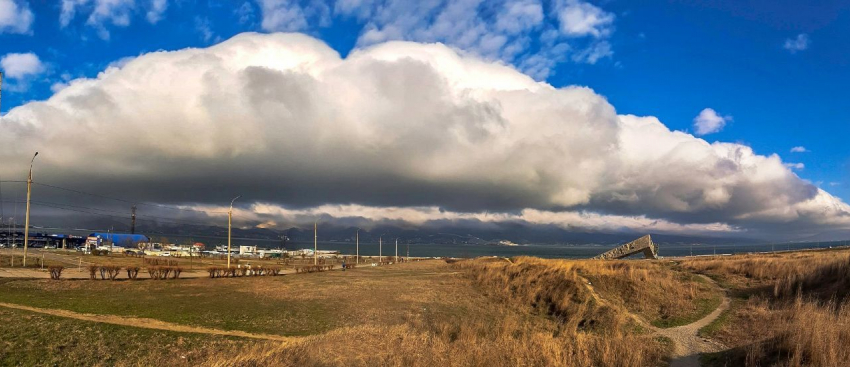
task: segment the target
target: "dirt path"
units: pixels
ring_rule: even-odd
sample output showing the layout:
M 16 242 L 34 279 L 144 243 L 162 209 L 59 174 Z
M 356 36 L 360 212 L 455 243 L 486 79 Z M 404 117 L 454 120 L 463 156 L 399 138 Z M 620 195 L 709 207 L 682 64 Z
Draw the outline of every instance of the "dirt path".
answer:
M 720 306 L 704 318 L 689 324 L 677 327 L 664 329 L 653 328 L 658 334 L 671 339 L 674 344 L 674 351 L 670 365 L 672 367 L 700 367 L 699 355 L 703 353 L 717 352 L 725 349 L 722 345 L 715 341 L 697 336 L 699 329 L 703 328 L 719 317 L 722 312 L 729 308 L 730 300 L 725 289 L 720 288 L 713 280 L 702 275 L 699 275 L 707 280 L 717 288 L 723 290 L 723 299 Z
M 3 307 L 56 316 L 86 321 L 126 326 L 169 331 L 215 335 L 257 339 L 284 342 L 292 342 L 301 338 L 264 334 L 257 334 L 234 330 L 222 330 L 176 324 L 153 319 L 145 318 L 126 317 L 113 315 L 102 315 L 78 313 L 72 311 L 57 309 L 47 309 L 0 302 L 0 307 Z
M 703 275 L 699 275 L 708 281 L 718 289 L 723 290 L 723 299 L 719 307 L 703 318 L 692 323 L 678 327 L 662 329 L 651 325 L 639 316 L 627 311 L 628 315 L 636 322 L 660 335 L 667 337 L 674 343 L 674 350 L 670 367 L 700 367 L 699 355 L 703 353 L 717 352 L 724 349 L 722 345 L 712 340 L 703 338 L 698 336 L 698 331 L 719 317 L 721 313 L 729 308 L 730 300 L 725 290 L 711 279 Z M 597 293 L 589 280 L 579 275 L 594 299 L 600 304 L 604 305 L 608 302 Z

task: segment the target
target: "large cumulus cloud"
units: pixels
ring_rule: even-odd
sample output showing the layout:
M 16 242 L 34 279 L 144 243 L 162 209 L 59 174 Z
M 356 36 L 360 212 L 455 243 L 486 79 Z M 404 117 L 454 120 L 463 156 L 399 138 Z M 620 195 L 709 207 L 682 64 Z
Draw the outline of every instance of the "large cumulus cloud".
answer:
M 100 74 L 96 79 L 78 79 L 46 101 L 30 103 L 14 109 L 1 119 L 0 154 L 3 178 L 25 171 L 32 150 L 42 150 L 38 179 L 156 202 L 214 205 L 241 193 L 252 202 L 308 211 L 323 205 L 356 205 L 362 208 L 436 208 L 455 213 L 503 213 L 546 221 L 541 215 L 569 220 L 563 213 L 647 218 L 682 225 L 703 224 L 717 228 L 845 228 L 849 223 L 847 205 L 793 174 L 776 155 L 763 156 L 740 144 L 711 143 L 682 132 L 671 131 L 655 118 L 619 115 L 603 97 L 584 87 L 554 88 L 501 64 L 482 61 L 439 44 L 391 42 L 356 50 L 344 59 L 321 41 L 299 34 L 242 34 L 211 48 L 149 53 Z

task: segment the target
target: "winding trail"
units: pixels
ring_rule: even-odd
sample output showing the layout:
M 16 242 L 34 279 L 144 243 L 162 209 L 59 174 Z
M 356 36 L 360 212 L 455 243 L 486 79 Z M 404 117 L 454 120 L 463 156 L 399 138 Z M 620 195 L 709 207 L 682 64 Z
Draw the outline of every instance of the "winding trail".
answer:
M 718 318 L 730 305 L 730 300 L 727 290 L 721 287 L 712 279 L 706 276 L 699 274 L 697 275 L 705 279 L 717 289 L 722 291 L 723 297 L 721 304 L 713 311 L 702 319 L 686 325 L 670 328 L 659 328 L 651 325 L 638 315 L 628 312 L 628 315 L 640 325 L 649 329 L 662 336 L 669 338 L 674 343 L 674 350 L 670 363 L 670 367 L 700 367 L 699 354 L 722 351 L 726 348 L 718 342 L 698 336 L 698 331 Z M 589 280 L 579 275 L 594 299 L 599 303 L 604 305 L 608 302 L 596 292 Z
M 125 326 L 168 331 L 205 334 L 212 335 L 237 337 L 255 339 L 266 340 L 289 343 L 301 339 L 297 337 L 290 337 L 267 334 L 258 334 L 235 330 L 223 330 L 177 324 L 167 322 L 154 319 L 118 316 L 113 315 L 88 314 L 58 309 L 47 309 L 0 302 L 0 307 L 4 307 L 55 316 L 75 319 L 79 320 Z
M 728 309 L 730 305 L 730 299 L 728 295 L 728 291 L 722 288 L 710 278 L 703 275 L 699 275 L 708 281 L 718 289 L 723 291 L 723 299 L 721 303 L 713 312 L 701 319 L 689 324 L 677 327 L 664 329 L 652 327 L 655 332 L 672 340 L 674 344 L 674 350 L 670 364 L 671 367 L 700 367 L 699 355 L 705 353 L 717 352 L 725 349 L 723 345 L 716 341 L 698 336 L 698 331 L 718 318 L 722 312 Z

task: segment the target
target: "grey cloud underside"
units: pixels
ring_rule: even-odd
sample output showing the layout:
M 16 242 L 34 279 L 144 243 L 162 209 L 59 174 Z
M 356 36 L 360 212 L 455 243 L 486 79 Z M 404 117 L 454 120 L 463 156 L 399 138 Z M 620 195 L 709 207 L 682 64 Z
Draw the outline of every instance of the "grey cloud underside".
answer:
M 47 101 L 31 103 L 14 109 L 0 121 L 4 132 L 0 139 L 3 177 L 23 176 L 32 150 L 40 150 L 36 180 L 134 200 L 167 203 L 227 204 L 234 195 L 243 195 L 245 201 L 279 204 L 291 208 L 307 208 L 327 204 L 356 204 L 375 207 L 430 206 L 456 212 L 519 212 L 527 208 L 555 212 L 567 210 L 662 219 L 677 223 L 724 223 L 756 231 L 847 228 L 847 204 L 795 176 L 777 156 L 762 156 L 739 144 L 709 143 L 687 134 L 670 130 L 653 117 L 620 116 L 606 100 L 585 87 L 556 88 L 535 81 L 508 67 L 465 56 L 439 44 L 387 43 L 354 52 L 345 60 L 315 38 L 292 34 L 244 34 L 211 48 L 151 53 L 105 72 L 96 79 L 75 81 Z

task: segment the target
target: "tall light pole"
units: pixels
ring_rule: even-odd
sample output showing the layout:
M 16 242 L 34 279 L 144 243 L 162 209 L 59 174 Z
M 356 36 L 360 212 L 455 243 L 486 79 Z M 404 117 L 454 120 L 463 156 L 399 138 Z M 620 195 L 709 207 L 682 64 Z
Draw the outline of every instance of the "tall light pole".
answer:
M 398 252 L 398 238 L 396 238 L 395 243 L 395 258 L 394 262 L 397 263 L 398 263 L 399 259 Z
M 317 265 L 318 263 L 317 241 L 317 222 L 314 222 L 314 265 Z
M 379 237 L 379 264 L 382 264 L 382 237 Z
M 232 200 L 230 204 L 230 208 L 228 212 L 228 245 L 227 264 L 228 270 L 231 266 L 231 240 L 232 218 L 233 203 L 242 195 L 236 197 Z
M 28 246 L 29 219 L 30 217 L 30 202 L 31 194 L 32 174 L 33 164 L 35 157 L 39 154 L 36 152 L 32 158 L 27 183 L 27 194 L 26 211 L 25 224 L 24 243 L 24 247 L 23 266 L 26 267 Z
M 359 229 L 360 231 L 359 227 L 356 232 L 356 264 L 360 265 L 359 264 L 360 257 L 359 254 Z

